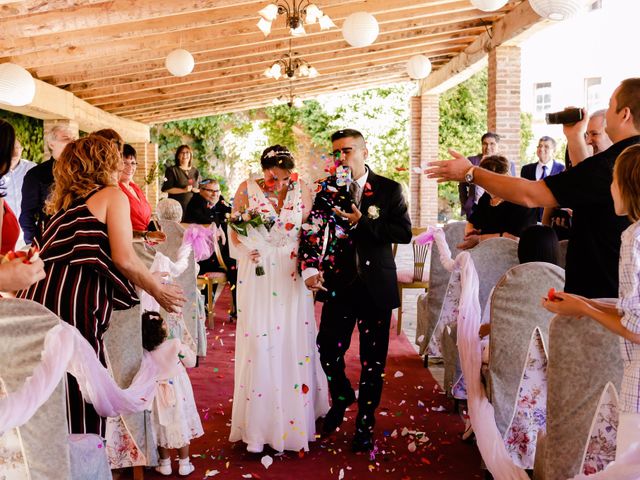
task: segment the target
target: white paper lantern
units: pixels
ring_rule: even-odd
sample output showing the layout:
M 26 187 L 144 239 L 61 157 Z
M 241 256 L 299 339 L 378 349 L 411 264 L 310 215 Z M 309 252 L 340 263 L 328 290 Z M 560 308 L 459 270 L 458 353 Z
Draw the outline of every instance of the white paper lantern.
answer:
M 183 49 L 177 49 L 169 53 L 165 61 L 165 65 L 167 69 L 172 75 L 180 77 L 185 76 L 192 72 L 195 64 L 193 56 L 187 51 Z
M 476 8 L 483 11 L 490 12 L 495 11 L 503 7 L 509 0 L 470 0 L 472 5 Z
M 33 100 L 36 88 L 34 79 L 28 71 L 21 66 L 11 63 L 4 63 L 0 65 L 0 102 L 12 106 L 24 106 L 30 104 Z
M 432 68 L 430 60 L 426 56 L 422 55 L 415 55 L 410 58 L 407 63 L 407 72 L 411 78 L 417 80 L 426 78 L 430 73 Z
M 577 14 L 580 9 L 584 4 L 583 0 L 529 0 L 531 8 L 539 15 L 544 18 L 557 21 L 565 20 Z
M 367 12 L 357 12 L 348 16 L 345 20 L 342 29 L 342 33 L 345 40 L 353 47 L 363 47 L 372 44 L 376 39 L 379 33 L 379 26 L 377 21 L 374 16 Z

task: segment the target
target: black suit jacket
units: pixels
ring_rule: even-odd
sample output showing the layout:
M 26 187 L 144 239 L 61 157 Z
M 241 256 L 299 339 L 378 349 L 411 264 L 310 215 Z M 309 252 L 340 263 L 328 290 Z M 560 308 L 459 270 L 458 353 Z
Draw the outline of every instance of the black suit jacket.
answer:
M 354 228 L 350 227 L 346 220 L 335 215 L 332 210 L 334 206 L 350 211 L 352 200 L 347 186 L 337 187 L 335 175 L 319 181 L 321 188 L 316 196 L 310 216 L 303 227 L 299 253 L 300 269 L 316 268 L 324 273 L 326 292 L 319 292 L 316 299 L 323 301 L 342 292 L 360 277 L 376 305 L 382 309 L 391 310 L 399 305 L 396 268 L 392 250 L 392 243 L 409 243 L 412 237 L 411 224 L 401 186 L 393 180 L 377 175 L 370 169 L 361 200 L 362 217 Z M 325 242 L 326 250 L 322 255 Z
M 40 236 L 43 230 L 44 224 L 48 221 L 49 217 L 44 211 L 45 203 L 48 197 L 54 181 L 53 172 L 54 158 L 50 159 L 36 166 L 28 171 L 24 178 L 22 189 L 21 214 L 19 220 L 20 225 L 24 233 L 24 239 L 27 245 Z

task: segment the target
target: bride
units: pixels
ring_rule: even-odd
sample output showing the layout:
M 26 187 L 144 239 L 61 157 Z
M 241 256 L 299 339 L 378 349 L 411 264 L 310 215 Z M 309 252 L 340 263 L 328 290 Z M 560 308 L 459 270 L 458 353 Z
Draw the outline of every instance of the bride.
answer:
M 274 145 L 264 150 L 261 160 L 264 178 L 257 180 L 247 180 L 240 185 L 234 197 L 233 212 L 258 211 L 267 225 L 272 225 L 262 238 L 258 248 L 230 228 L 231 249 L 238 262 L 238 316 L 236 336 L 234 389 L 230 442 L 244 441 L 249 452 L 260 453 L 265 444 L 278 451 L 308 449 L 308 442 L 315 439 L 315 420 L 329 410 L 327 382 L 320 365 L 316 347 L 316 327 L 312 297 L 297 270 L 297 256 L 301 224 L 307 219 L 313 202 L 309 188 L 293 174 L 294 158 L 284 146 Z

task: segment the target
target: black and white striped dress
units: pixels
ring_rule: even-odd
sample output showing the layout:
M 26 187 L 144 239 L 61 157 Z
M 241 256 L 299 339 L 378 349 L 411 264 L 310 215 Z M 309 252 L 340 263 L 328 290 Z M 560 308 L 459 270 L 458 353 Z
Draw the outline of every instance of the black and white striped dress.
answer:
M 134 287 L 117 269 L 112 260 L 106 225 L 92 215 L 86 204 L 88 197 L 76 201 L 67 210 L 59 212 L 51 218 L 43 234 L 40 256 L 45 264 L 46 278 L 18 293 L 18 297 L 32 300 L 42 304 L 70 324 L 75 326 L 93 347 L 101 362 L 105 366 L 103 339 L 113 310 L 128 309 L 139 302 Z M 97 414 L 91 404 L 84 402 L 77 381 L 68 374 L 67 405 L 71 433 L 96 433 L 104 436 L 104 419 Z

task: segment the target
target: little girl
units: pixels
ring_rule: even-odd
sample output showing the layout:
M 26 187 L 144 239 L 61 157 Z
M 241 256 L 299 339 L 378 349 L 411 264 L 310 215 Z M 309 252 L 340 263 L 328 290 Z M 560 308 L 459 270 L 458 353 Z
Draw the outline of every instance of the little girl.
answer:
M 554 300 L 543 299 L 543 306 L 549 311 L 565 315 L 584 315 L 595 319 L 605 327 L 622 337 L 620 343 L 624 367 L 619 408 L 620 415 L 617 436 L 616 460 L 629 448 L 631 444 L 640 440 L 640 199 L 640 145 L 633 145 L 624 150 L 616 160 L 611 188 L 616 215 L 627 215 L 634 223 L 623 232 L 619 264 L 619 297 L 617 305 L 609 304 L 566 293 L 557 293 Z
M 194 468 L 189 459 L 189 441 L 204 434 L 194 399 L 192 388 L 185 366 L 191 368 L 195 366 L 196 357 L 192 350 L 181 342 L 179 332 L 179 325 L 167 325 L 161 316 L 156 312 L 145 311 L 142 315 L 142 327 L 143 347 L 152 354 L 166 378 L 159 382 L 157 393 L 153 403 L 153 420 L 158 440 L 160 461 L 156 471 L 167 476 L 172 474 L 171 460 L 169 449 L 179 449 L 179 475 L 186 476 L 193 472 Z M 171 338 L 167 341 L 167 326 Z

